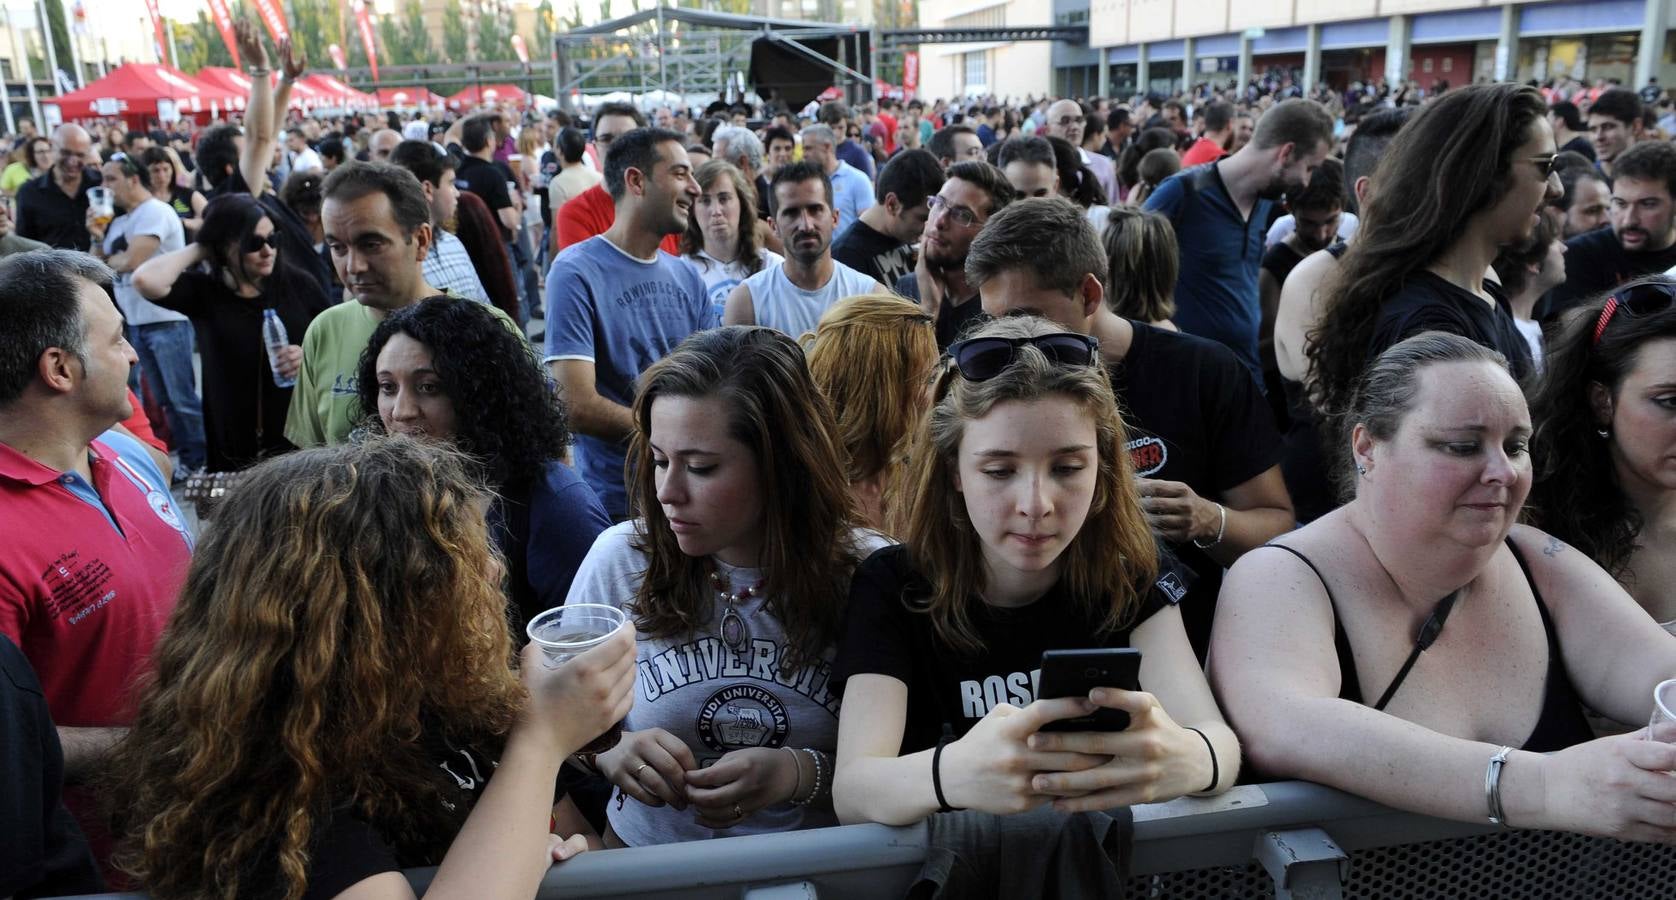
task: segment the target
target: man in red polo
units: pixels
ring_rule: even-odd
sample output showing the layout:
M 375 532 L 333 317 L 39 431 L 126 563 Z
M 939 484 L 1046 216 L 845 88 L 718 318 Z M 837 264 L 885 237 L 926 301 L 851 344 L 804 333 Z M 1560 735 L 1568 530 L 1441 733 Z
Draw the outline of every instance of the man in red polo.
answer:
M 131 721 L 134 710 L 132 688 L 170 614 L 190 560 L 191 536 L 168 491 L 168 481 L 139 441 L 111 429 L 133 413 L 126 384 L 137 354 L 123 337 L 123 322 L 109 292 L 113 273 L 92 257 L 73 251 L 51 250 L 15 254 L 0 261 L 0 464 L 0 631 L 17 643 L 36 671 L 63 745 L 66 781 L 73 784 L 97 769 L 105 751 Z

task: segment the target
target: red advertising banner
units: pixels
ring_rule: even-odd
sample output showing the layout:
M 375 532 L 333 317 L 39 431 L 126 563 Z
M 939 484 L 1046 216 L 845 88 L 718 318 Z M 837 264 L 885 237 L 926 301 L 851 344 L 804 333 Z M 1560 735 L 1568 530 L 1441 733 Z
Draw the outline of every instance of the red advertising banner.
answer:
M 512 34 L 510 41 L 513 49 L 520 62 L 527 65 L 529 62 L 529 56 L 525 40 L 520 34 Z
M 347 62 L 345 52 L 339 44 L 333 43 L 328 46 L 328 53 L 335 67 L 340 71 L 347 69 Z
M 375 37 L 368 7 L 362 0 L 357 0 L 354 9 L 358 28 L 374 82 L 378 82 L 378 69 L 376 45 Z
M 254 0 L 258 15 L 274 41 L 278 42 L 289 38 L 288 26 L 281 0 Z
M 233 21 L 228 8 L 226 0 L 207 0 L 213 20 L 231 55 L 234 68 L 243 70 L 236 38 L 233 27 Z
M 167 56 L 168 43 L 165 30 L 165 23 L 158 6 L 157 0 L 146 0 L 146 5 L 154 27 L 154 38 L 156 54 L 159 61 L 169 65 L 173 63 Z
M 919 78 L 919 67 L 920 59 L 918 51 L 912 51 L 904 54 L 903 68 L 902 87 L 905 95 L 912 97 L 917 90 Z

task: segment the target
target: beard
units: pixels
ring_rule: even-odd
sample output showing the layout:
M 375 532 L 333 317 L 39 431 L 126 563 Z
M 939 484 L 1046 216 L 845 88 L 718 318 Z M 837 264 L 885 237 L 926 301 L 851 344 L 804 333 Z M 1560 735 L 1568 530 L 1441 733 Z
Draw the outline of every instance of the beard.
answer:
M 797 232 L 792 235 L 790 240 L 784 242 L 787 256 L 796 260 L 801 266 L 812 266 L 827 253 L 830 246 L 830 238 L 822 235 L 818 232 Z M 811 243 L 799 243 L 803 240 L 812 237 L 816 239 Z
M 1303 182 L 1288 179 L 1283 175 L 1274 175 L 1257 193 L 1258 198 L 1274 201 L 1278 201 L 1284 198 L 1294 198 L 1302 192 L 1306 186 Z

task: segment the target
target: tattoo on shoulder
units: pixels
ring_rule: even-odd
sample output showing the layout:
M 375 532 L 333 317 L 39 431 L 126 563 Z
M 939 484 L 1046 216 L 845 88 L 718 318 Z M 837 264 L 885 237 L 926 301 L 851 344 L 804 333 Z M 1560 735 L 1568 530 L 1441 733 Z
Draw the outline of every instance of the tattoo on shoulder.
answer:
M 1566 549 L 1565 544 L 1556 537 L 1548 536 L 1546 544 L 1542 549 L 1542 553 L 1546 556 L 1551 558 L 1557 556 Z

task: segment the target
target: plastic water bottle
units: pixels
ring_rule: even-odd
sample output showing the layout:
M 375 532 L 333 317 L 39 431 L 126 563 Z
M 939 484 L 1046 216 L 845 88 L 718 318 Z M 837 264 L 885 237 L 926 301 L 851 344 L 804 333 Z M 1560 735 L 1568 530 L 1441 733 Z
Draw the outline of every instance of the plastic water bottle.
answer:
M 275 309 L 264 309 L 262 330 L 274 382 L 279 388 L 292 388 L 296 383 L 295 377 L 282 376 L 279 366 L 279 353 L 289 347 L 290 343 L 285 326 Z

